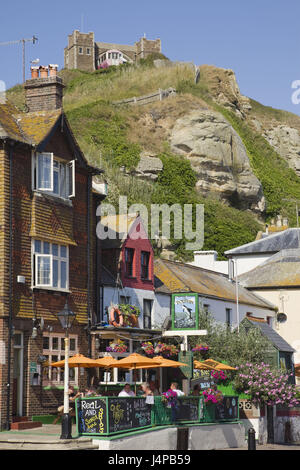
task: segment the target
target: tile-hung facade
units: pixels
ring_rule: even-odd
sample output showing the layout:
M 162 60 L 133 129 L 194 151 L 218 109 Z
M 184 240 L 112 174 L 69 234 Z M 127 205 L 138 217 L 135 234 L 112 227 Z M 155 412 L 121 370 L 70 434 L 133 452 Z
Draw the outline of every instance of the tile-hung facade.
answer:
M 77 144 L 62 109 L 62 81 L 56 74 L 56 66 L 49 66 L 50 77 L 47 68 L 31 69 L 36 76 L 25 83 L 27 112 L 21 113 L 8 103 L 0 105 L 0 283 L 0 410 L 1 428 L 8 428 L 13 417 L 51 414 L 56 413 L 57 406 L 63 403 L 63 370 L 48 368 L 47 363 L 64 358 L 64 334 L 56 314 L 63 309 L 67 299 L 69 307 L 77 316 L 70 333 L 70 354 L 79 353 L 88 354 L 91 348 L 86 328 L 92 323 L 96 309 L 94 294 L 96 279 L 95 256 L 96 238 L 95 234 L 97 197 L 92 190 L 92 177 L 101 171 L 89 166 Z M 71 383 L 82 388 L 86 376 L 76 369 L 71 369 Z

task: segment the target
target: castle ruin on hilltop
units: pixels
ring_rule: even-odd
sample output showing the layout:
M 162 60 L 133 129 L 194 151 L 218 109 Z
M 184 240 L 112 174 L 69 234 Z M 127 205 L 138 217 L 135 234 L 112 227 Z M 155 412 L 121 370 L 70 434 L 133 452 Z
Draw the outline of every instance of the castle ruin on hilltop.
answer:
M 103 68 L 106 68 L 111 65 L 119 65 L 126 62 L 135 63 L 155 52 L 161 53 L 161 39 L 149 40 L 144 36 L 133 45 L 123 45 L 111 43 L 95 42 L 94 36 L 94 32 L 82 33 L 78 30 L 74 30 L 72 34 L 68 35 L 68 44 L 64 51 L 64 67 L 67 69 L 80 69 L 86 71 L 92 71 Z

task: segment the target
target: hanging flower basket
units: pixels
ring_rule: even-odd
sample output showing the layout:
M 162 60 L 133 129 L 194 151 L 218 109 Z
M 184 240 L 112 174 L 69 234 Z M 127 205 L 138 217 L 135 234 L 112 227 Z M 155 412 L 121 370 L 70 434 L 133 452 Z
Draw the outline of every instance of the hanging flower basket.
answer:
M 141 348 L 148 357 L 155 357 L 155 355 L 159 355 L 164 357 L 167 358 L 173 357 L 177 355 L 179 351 L 177 347 L 174 345 L 172 345 L 160 342 L 155 346 L 154 346 L 152 342 L 148 341 L 149 342 L 145 342 L 141 343 Z
M 127 351 L 127 346 L 124 341 L 118 340 L 119 341 L 114 341 L 110 342 L 108 347 L 106 347 L 106 351 L 109 352 L 126 353 Z
M 155 354 L 160 355 L 166 358 L 174 357 L 175 356 L 178 354 L 179 350 L 175 345 L 171 345 L 164 343 L 158 343 L 154 350 Z
M 141 343 L 141 348 L 148 357 L 153 357 L 155 353 L 153 344 L 149 341 L 147 342 L 145 342 Z

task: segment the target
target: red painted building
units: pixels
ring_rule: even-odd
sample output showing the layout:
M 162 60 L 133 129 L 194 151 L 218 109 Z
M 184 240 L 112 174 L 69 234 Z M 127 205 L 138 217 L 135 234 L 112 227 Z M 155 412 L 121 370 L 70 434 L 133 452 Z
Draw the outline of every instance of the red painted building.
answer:
M 155 327 L 153 322 L 155 305 L 154 278 L 154 254 L 152 245 L 147 235 L 146 229 L 140 216 L 116 215 L 101 218 L 101 233 L 106 237 L 101 243 L 102 275 L 100 292 L 102 318 L 100 324 L 93 328 L 92 334 L 95 336 L 98 347 L 98 355 L 102 356 L 107 351 L 111 344 L 116 344 L 121 340 L 126 346 L 126 352 L 121 353 L 110 351 L 110 354 L 119 359 L 132 352 L 138 351 L 143 341 L 161 334 Z M 137 307 L 140 313 L 136 320 L 124 320 L 113 310 L 124 304 Z M 115 369 L 110 375 L 108 383 L 114 384 L 132 380 L 132 373 L 126 373 L 122 370 Z M 138 383 L 143 379 L 141 370 L 137 378 Z M 100 381 L 105 377 L 101 376 Z

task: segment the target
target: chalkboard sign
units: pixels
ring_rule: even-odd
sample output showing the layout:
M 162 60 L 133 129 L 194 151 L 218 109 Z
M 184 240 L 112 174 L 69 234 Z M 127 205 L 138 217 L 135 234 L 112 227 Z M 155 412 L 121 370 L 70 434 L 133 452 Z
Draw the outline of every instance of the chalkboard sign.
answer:
M 80 434 L 88 433 L 95 434 L 107 434 L 107 427 L 106 398 L 94 398 L 82 399 L 76 399 L 77 414 L 78 432 Z
M 201 391 L 202 391 L 208 388 L 211 388 L 212 386 L 215 382 L 213 378 L 212 376 L 211 378 L 211 371 L 194 369 L 194 378 L 191 382 L 191 387 L 193 388 L 197 383 L 200 387 Z
M 176 417 L 177 421 L 198 421 L 199 419 L 199 397 L 186 397 L 182 398 L 177 399 L 178 408 L 177 406 Z
M 227 420 L 225 421 L 238 419 L 238 397 L 236 396 L 225 396 L 222 401 L 222 402 L 216 405 L 215 412 L 215 419 L 218 420 Z
M 151 425 L 151 405 L 147 405 L 145 398 L 141 397 L 141 398 L 136 397 L 132 398 L 122 397 L 112 398 L 108 398 L 109 434 L 132 429 L 143 428 Z

